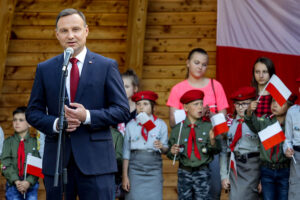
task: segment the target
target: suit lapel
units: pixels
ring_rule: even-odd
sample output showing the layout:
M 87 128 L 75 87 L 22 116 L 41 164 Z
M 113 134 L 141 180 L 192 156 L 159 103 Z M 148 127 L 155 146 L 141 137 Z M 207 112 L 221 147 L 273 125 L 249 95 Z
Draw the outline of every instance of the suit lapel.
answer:
M 87 50 L 87 52 L 83 66 L 79 82 L 75 98 L 75 102 L 79 102 L 80 99 L 86 86 L 87 86 L 90 80 L 90 77 L 92 77 L 93 70 L 92 69 L 92 65 L 94 62 L 94 58 L 89 50 Z
M 62 73 L 62 67 L 64 59 L 64 54 L 62 53 L 61 55 L 57 57 L 57 63 L 56 72 L 58 79 L 56 80 L 58 85 L 57 88 L 60 88 Z M 66 87 L 65 88 L 65 95 L 66 99 L 65 104 L 68 105 L 69 105 L 68 95 Z M 61 93 L 57 94 L 60 95 L 60 94 Z M 59 99 L 59 96 L 58 97 Z

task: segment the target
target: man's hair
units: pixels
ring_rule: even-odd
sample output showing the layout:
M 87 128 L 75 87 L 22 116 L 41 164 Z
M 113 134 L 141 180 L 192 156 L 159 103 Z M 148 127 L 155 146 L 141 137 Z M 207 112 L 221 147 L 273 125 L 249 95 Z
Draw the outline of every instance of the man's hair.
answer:
M 72 8 L 68 8 L 63 10 L 62 10 L 58 15 L 56 19 L 56 27 L 57 29 L 57 24 L 60 18 L 63 17 L 75 14 L 77 14 L 83 19 L 85 27 L 87 23 L 86 24 L 86 19 L 84 14 L 80 11 Z
M 23 106 L 19 107 L 17 107 L 13 112 L 13 116 L 20 113 L 25 114 L 27 107 Z

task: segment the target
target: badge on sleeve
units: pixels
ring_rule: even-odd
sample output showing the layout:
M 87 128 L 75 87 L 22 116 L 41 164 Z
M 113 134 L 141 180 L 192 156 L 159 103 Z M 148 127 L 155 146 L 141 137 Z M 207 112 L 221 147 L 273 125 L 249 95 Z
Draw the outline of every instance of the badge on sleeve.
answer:
M 202 142 L 204 140 L 202 138 L 198 138 L 198 142 Z

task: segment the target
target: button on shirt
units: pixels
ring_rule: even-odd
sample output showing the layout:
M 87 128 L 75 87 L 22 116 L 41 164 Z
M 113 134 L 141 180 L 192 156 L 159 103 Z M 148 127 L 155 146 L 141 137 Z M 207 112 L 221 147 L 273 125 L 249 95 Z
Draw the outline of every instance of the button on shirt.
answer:
M 285 127 L 285 132 L 286 140 L 285 140 L 283 148 L 285 152 L 288 147 L 291 148 L 293 147 L 291 146 L 300 146 L 300 105 L 293 105 L 288 111 L 286 116 Z
M 124 140 L 123 149 L 123 159 L 129 160 L 130 158 L 130 151 L 133 150 L 151 150 L 158 151 L 158 149 L 154 148 L 154 141 L 159 140 L 160 140 L 164 147 L 168 147 L 168 133 L 167 126 L 163 120 L 159 119 L 154 120 L 153 116 L 151 114 L 151 119 L 154 123 L 157 126 L 148 132 L 148 137 L 147 141 L 142 137 L 141 132 L 142 126 L 138 125 L 137 121 L 134 119 L 129 122 L 126 127 L 126 132 Z

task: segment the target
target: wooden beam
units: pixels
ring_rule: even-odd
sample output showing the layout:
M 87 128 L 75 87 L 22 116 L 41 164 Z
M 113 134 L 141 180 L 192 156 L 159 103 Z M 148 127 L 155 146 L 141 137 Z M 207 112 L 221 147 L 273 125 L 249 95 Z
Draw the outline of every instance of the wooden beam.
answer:
M 0 50 L 1 48 L 0 55 L 0 89 L 2 89 L 4 75 L 5 69 L 5 65 L 8 47 L 10 35 L 14 12 L 17 0 L 1 0 L 0 3 Z
M 125 61 L 125 68 L 128 69 L 130 68 L 135 70 L 136 74 L 141 78 L 142 78 L 143 59 L 144 47 L 145 31 L 146 27 L 148 0 L 130 0 L 129 7 L 128 22 L 127 43 L 127 47 Z

